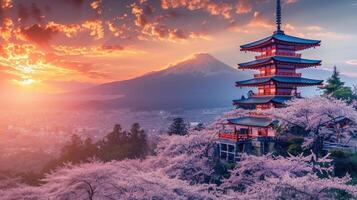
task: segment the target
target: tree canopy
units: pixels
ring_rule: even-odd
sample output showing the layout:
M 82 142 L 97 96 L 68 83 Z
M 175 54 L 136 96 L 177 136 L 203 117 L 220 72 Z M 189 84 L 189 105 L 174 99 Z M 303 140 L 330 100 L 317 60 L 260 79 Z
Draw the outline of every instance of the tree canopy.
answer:
M 345 86 L 345 83 L 341 81 L 341 79 L 339 71 L 338 71 L 336 66 L 334 66 L 334 69 L 332 74 L 331 77 L 328 78 L 326 85 L 323 86 L 322 89 L 325 95 L 330 95 L 338 99 L 339 99 L 351 102 L 352 100 L 357 99 L 357 95 L 351 87 L 349 87 Z

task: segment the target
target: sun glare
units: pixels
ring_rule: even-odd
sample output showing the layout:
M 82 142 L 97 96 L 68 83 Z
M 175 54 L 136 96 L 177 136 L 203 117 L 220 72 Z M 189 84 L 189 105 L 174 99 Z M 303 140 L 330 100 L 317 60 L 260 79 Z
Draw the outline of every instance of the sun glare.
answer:
M 26 85 L 24 86 L 28 85 L 32 85 L 34 82 L 34 80 L 29 78 L 28 79 L 24 79 L 17 82 L 21 85 Z
M 25 73 L 32 73 L 33 72 L 33 68 L 28 66 L 24 67 L 23 67 L 22 71 Z

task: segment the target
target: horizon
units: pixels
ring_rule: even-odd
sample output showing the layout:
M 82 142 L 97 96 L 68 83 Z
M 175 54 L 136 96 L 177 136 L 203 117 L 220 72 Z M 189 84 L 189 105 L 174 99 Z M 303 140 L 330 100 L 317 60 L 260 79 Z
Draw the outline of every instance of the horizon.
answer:
M 0 200 L 28 199 L 50 200 L 161 199 L 209 199 L 268 200 L 291 199 L 357 199 L 357 56 L 356 52 L 357 30 L 355 24 L 357 0 L 136 0 L 0 0 Z
M 215 1 L 202 1 L 192 2 L 186 1 L 174 2 L 163 0 L 159 2 L 143 0 L 118 2 L 105 0 L 83 1 L 70 0 L 66 1 L 54 1 L 49 4 L 42 0 L 30 1 L 2 0 L 2 20 L 1 39 L 3 43 L 1 50 L 0 61 L 1 68 L 0 73 L 2 90 L 12 92 L 18 90 L 33 93 L 49 93 L 68 92 L 76 88 L 84 88 L 98 84 L 130 79 L 167 68 L 198 52 L 208 53 L 224 63 L 234 67 L 237 63 L 249 60 L 251 54 L 239 52 L 239 45 L 254 41 L 270 35 L 274 30 L 274 4 L 271 0 L 259 1 L 225 1 L 221 4 Z M 357 56 L 353 52 L 354 48 L 352 44 L 357 42 L 356 30 L 352 27 L 356 2 L 352 0 L 335 1 L 321 4 L 322 0 L 309 1 L 303 0 L 284 0 L 283 5 L 283 30 L 288 34 L 322 40 L 322 45 L 318 52 L 307 51 L 306 56 L 323 60 L 323 69 L 331 70 L 334 65 L 338 65 L 340 72 L 356 78 L 357 70 L 352 68 L 356 63 Z M 351 17 L 343 19 L 343 25 L 337 21 L 348 13 Z M 64 9 L 68 11 L 65 15 L 60 11 Z M 304 19 L 297 17 L 303 12 Z M 189 19 L 191 23 L 184 23 Z

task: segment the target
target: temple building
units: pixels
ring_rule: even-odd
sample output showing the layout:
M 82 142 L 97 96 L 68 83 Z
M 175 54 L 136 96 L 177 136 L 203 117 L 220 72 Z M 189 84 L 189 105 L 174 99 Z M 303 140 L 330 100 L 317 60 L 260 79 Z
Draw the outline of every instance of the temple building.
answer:
M 281 27 L 281 1 L 277 0 L 276 13 L 276 23 L 277 29 L 272 35 L 263 39 L 247 44 L 241 46 L 241 51 L 258 53 L 254 61 L 238 64 L 240 70 L 255 70 L 257 72 L 252 79 L 236 82 L 236 86 L 240 88 L 244 87 L 257 88 L 257 91 L 251 93 L 249 97 L 232 101 L 237 108 L 248 109 L 250 110 L 249 114 L 240 118 L 228 119 L 222 126 L 217 143 L 221 159 L 231 161 L 236 161 L 240 153 L 244 152 L 256 154 L 263 154 L 268 152 L 272 147 L 276 133 L 275 128 L 278 122 L 273 120 L 267 116 L 259 114 L 254 110 L 261 110 L 284 106 L 284 102 L 288 101 L 294 98 L 301 98 L 298 87 L 316 86 L 321 85 L 324 81 L 303 78 L 301 73 L 298 73 L 297 70 L 310 67 L 316 67 L 321 65 L 321 60 L 316 60 L 304 59 L 299 52 L 303 50 L 320 46 L 321 40 L 304 39 L 285 34 Z

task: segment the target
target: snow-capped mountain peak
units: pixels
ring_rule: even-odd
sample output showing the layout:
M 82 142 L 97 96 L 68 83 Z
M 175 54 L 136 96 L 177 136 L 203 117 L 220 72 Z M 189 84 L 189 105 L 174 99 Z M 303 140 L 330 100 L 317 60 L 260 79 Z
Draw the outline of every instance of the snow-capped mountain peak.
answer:
M 205 53 L 196 53 L 198 54 L 194 54 L 187 58 L 173 65 L 171 65 L 166 69 L 162 72 L 166 75 L 171 74 L 191 74 L 204 75 L 206 76 L 218 73 L 233 73 L 237 71 L 233 68 L 228 66 L 222 62 L 215 58 L 209 54 Z

